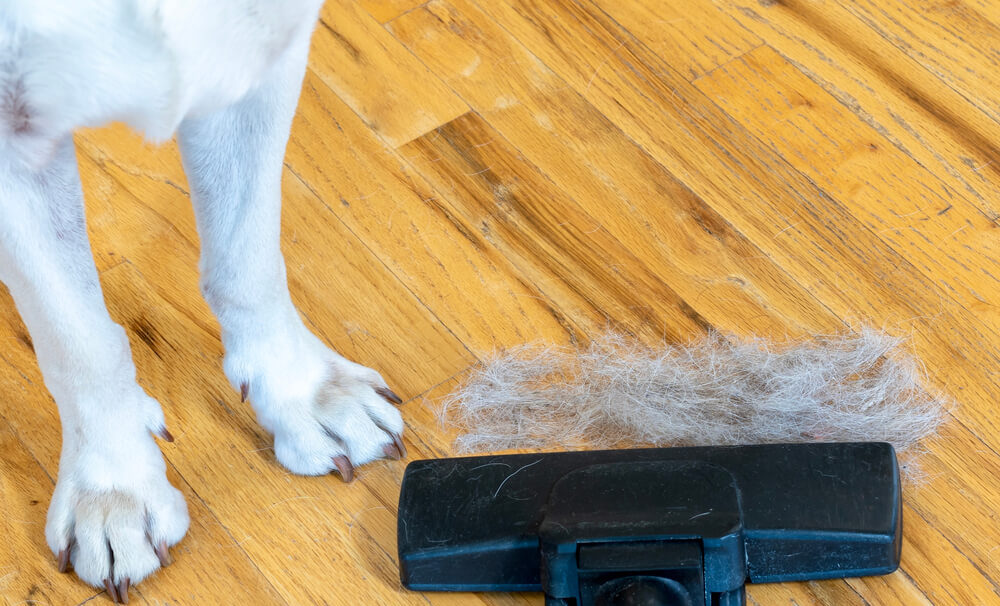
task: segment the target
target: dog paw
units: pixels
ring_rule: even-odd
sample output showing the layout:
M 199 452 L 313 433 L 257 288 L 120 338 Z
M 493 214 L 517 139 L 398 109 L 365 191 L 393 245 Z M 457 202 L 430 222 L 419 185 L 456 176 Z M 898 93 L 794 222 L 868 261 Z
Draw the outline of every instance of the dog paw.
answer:
M 402 402 L 376 371 L 347 360 L 310 338 L 308 347 L 301 348 L 294 356 L 283 357 L 280 349 L 263 348 L 248 356 L 227 356 L 226 366 L 227 374 L 240 391 L 242 399 L 249 399 L 262 426 L 274 435 L 274 447 L 277 460 L 291 472 L 302 475 L 324 475 L 336 470 L 347 483 L 353 479 L 355 467 L 379 458 L 400 459 L 407 454 L 401 438 L 404 426 L 401 416 L 395 406 Z
M 49 508 L 46 529 L 47 544 L 55 555 L 60 572 L 67 572 L 71 567 L 80 579 L 93 586 L 106 589 L 109 597 L 115 602 L 128 603 L 128 588 L 170 562 L 168 548 L 182 539 L 189 525 L 187 506 L 181 493 L 167 481 L 162 456 L 152 437 L 147 434 L 135 438 L 126 448 L 120 448 L 123 442 L 119 435 L 115 448 L 109 450 L 99 443 L 64 451 L 60 467 L 60 476 Z M 166 430 L 161 430 L 164 438 L 171 439 Z

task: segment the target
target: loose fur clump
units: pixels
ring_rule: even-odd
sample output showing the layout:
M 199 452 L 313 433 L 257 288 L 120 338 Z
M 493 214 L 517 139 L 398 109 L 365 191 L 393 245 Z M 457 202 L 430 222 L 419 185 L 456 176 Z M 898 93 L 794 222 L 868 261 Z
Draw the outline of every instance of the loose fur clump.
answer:
M 902 340 L 873 330 L 776 346 L 765 340 L 712 334 L 688 345 L 645 346 L 617 335 L 606 335 L 582 349 L 529 345 L 501 352 L 483 362 L 444 403 L 441 418 L 465 431 L 456 442 L 461 451 L 644 446 L 715 445 L 815 441 L 887 441 L 904 452 L 934 432 L 943 418 L 944 402 L 921 387 L 920 365 L 902 350 Z

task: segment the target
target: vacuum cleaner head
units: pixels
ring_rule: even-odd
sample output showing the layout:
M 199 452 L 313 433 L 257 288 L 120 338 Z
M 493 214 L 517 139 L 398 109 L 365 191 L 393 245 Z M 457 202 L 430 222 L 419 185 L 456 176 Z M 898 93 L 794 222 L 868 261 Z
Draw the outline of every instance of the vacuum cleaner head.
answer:
M 744 584 L 885 574 L 898 568 L 901 545 L 901 505 L 898 469 L 893 448 L 886 443 L 829 443 L 653 449 L 492 456 L 416 461 L 407 466 L 401 489 L 398 523 L 399 564 L 404 587 L 424 591 L 545 591 L 547 606 L 676 605 L 735 606 L 744 604 Z

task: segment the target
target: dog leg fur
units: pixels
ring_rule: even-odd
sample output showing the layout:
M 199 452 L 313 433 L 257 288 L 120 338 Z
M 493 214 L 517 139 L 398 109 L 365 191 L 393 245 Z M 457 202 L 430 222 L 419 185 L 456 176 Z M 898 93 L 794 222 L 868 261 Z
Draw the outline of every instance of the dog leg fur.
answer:
M 180 541 L 190 521 L 182 494 L 166 480 L 164 461 L 151 433 L 168 438 L 160 405 L 138 386 L 126 333 L 107 313 L 87 236 L 82 193 L 71 136 L 53 143 L 54 154 L 44 166 L 36 169 L 0 146 L 0 277 L 7 286 L 30 333 L 45 382 L 59 409 L 63 437 L 58 479 L 48 513 L 46 540 L 64 570 L 68 557 L 80 579 L 111 592 L 143 579 L 167 559 L 166 546 Z
M 377 372 L 349 361 L 328 348 L 305 327 L 290 298 L 280 246 L 280 185 L 285 149 L 304 74 L 312 22 L 275 63 L 260 85 L 235 105 L 209 116 L 185 120 L 177 133 L 191 190 L 202 248 L 200 264 L 202 292 L 220 322 L 226 354 L 223 368 L 234 389 L 248 396 L 261 424 L 274 435 L 276 458 L 293 473 L 319 475 L 338 470 L 346 481 L 353 477 L 353 466 L 383 457 L 398 458 L 404 454 L 400 436 L 404 426 L 398 411 L 386 401 L 399 401 Z

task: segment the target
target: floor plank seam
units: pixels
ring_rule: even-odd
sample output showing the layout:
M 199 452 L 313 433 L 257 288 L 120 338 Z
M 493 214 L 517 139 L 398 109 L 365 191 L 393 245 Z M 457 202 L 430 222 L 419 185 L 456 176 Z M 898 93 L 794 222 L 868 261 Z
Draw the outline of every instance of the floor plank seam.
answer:
M 261 570 L 253 556 L 244 549 L 242 543 L 236 539 L 232 532 L 219 517 L 214 510 L 197 491 L 191 483 L 187 480 L 171 458 L 164 451 L 164 458 L 175 473 L 189 490 L 191 495 L 198 500 L 208 515 L 218 526 L 231 543 L 230 547 L 235 547 L 258 574 L 261 580 L 284 605 L 290 606 L 281 593 L 272 583 L 270 577 Z
M 96 598 L 107 593 L 104 591 L 100 591 L 100 592 L 96 593 L 78 604 L 75 606 L 82 606 L 90 602 Z
M 515 43 L 542 65 L 552 74 L 553 78 L 562 83 L 565 88 L 572 91 L 599 114 L 605 115 L 595 107 L 573 86 L 543 61 L 502 23 L 495 24 Z M 632 145 L 651 162 L 660 167 L 669 174 L 674 175 L 664 165 L 616 123 L 608 117 L 609 124 L 614 127 L 617 134 Z M 736 227 L 729 219 L 722 215 L 713 207 L 705 203 L 721 221 L 751 247 L 759 252 L 762 257 L 769 258 L 759 246 Z M 608 15 L 608 18 L 635 44 L 640 45 L 650 53 L 656 55 L 641 41 L 636 38 Z M 783 159 L 778 158 L 788 171 L 793 171 L 815 188 L 820 189 L 813 181 L 789 165 Z M 787 270 L 772 259 L 772 263 L 777 270 L 781 271 L 788 280 L 795 282 L 794 278 Z M 732 127 L 743 131 L 746 136 L 756 138 L 741 125 L 729 118 Z M 699 200 L 703 200 L 683 180 L 677 179 L 678 183 Z M 502 132 L 496 132 L 510 148 L 522 153 Z M 817 304 L 836 316 L 826 303 L 815 298 Z M 470 104 L 470 112 L 476 115 L 485 122 L 490 123 Z M 548 181 L 552 183 L 551 177 L 538 169 L 532 163 L 532 167 Z M 408 159 L 404 158 L 408 165 L 419 174 L 424 175 Z M 468 100 L 452 87 L 452 92 L 469 105 Z M 596 9 L 607 15 L 599 6 L 591 4 Z M 568 197 L 580 206 L 579 202 L 573 196 Z M 470 0 L 478 7 L 480 0 Z M 720 113 L 728 117 L 730 116 L 719 108 Z M 718 107 L 712 100 L 708 99 L 714 106 Z M 762 144 L 767 149 L 772 149 Z M 539 288 L 539 292 L 545 292 Z
M 400 18 L 405 16 L 414 11 L 426 8 L 427 6 L 432 0 L 426 0 L 418 5 L 410 8 L 400 13 L 389 20 L 381 23 L 384 28 L 394 21 Z
M 969 564 L 979 572 L 981 576 L 989 582 L 997 596 L 1000 597 L 1000 585 L 994 577 L 984 571 L 980 565 L 969 557 L 965 550 L 959 549 L 957 545 L 945 534 L 939 531 L 936 526 L 932 524 L 923 513 L 911 505 L 906 508 L 922 520 L 928 527 L 933 529 L 941 538 L 955 549 L 956 553 L 960 554 Z
M 13 436 L 21 446 L 24 451 L 46 476 L 53 488 L 57 483 L 45 465 L 43 465 L 33 449 L 20 435 L 15 425 L 11 423 L 6 414 L 0 413 L 0 421 L 7 426 Z M 3 361 L 10 366 L 9 362 Z
M 758 143 L 761 147 L 770 151 L 789 171 L 793 172 L 816 191 L 821 193 L 824 198 L 838 208 L 842 214 L 854 218 L 860 229 L 869 233 L 872 238 L 880 243 L 903 263 L 911 267 L 915 273 L 923 276 L 932 284 L 938 284 L 933 278 L 898 251 L 877 232 L 857 219 L 856 215 L 845 207 L 838 199 L 828 192 L 812 178 L 790 165 L 778 151 L 740 124 L 713 100 L 705 96 L 709 101 L 738 128 L 744 131 L 744 135 Z M 950 291 L 939 287 L 937 292 L 943 297 L 947 297 L 956 307 L 966 312 L 974 321 L 978 321 L 978 316 L 961 302 L 956 299 Z M 996 455 L 997 451 L 985 441 L 980 432 L 973 431 L 967 423 L 955 418 L 964 429 L 987 449 Z M 958 197 L 971 206 L 978 212 L 988 219 L 994 220 L 960 192 L 949 188 Z M 982 322 L 979 326 L 979 331 L 996 339 L 1000 334 Z M 833 99 L 840 103 L 833 95 L 823 89 Z M 779 179 L 788 184 L 784 177 L 779 175 Z M 927 170 L 924 166 L 918 163 L 922 169 Z M 796 191 L 790 187 L 788 191 Z
M 761 48 L 769 46 L 768 42 L 764 42 L 739 54 L 732 56 L 725 61 L 708 70 L 689 79 L 689 81 L 693 84 L 698 80 L 709 76 L 717 70 L 723 68 L 743 59 L 747 55 Z
M 368 251 L 370 255 L 380 263 L 385 270 L 400 286 L 404 290 L 436 320 L 457 343 L 461 344 L 462 348 L 474 359 L 478 359 L 466 343 L 453 332 L 452 328 L 439 317 L 436 311 L 429 306 L 399 277 L 398 273 L 391 268 L 386 261 L 369 246 L 365 239 L 361 237 L 335 213 L 330 206 L 307 181 L 292 168 L 289 163 L 285 162 L 285 166 L 295 177 L 304 186 L 335 220 L 339 222 L 343 227 L 349 233 Z M 336 96 L 335 91 L 330 91 Z
M 797 16 L 822 38 L 852 59 L 864 64 L 880 79 L 885 81 L 887 89 L 913 103 L 909 108 L 939 125 L 957 144 L 970 147 L 982 155 L 993 155 L 993 143 L 981 134 L 982 126 L 996 126 L 996 121 L 934 74 L 922 82 L 905 77 L 898 69 L 894 69 L 884 62 L 867 62 L 868 57 L 879 54 L 866 48 L 838 43 L 827 24 L 821 24 L 812 12 L 805 14 L 797 12 Z M 895 122 L 914 137 L 941 165 L 948 173 L 981 202 L 987 199 L 966 179 L 903 118 L 889 108 L 893 100 L 883 98 L 888 111 Z M 860 110 L 860 104 L 851 104 L 853 96 L 831 82 L 827 82 L 788 54 L 781 53 L 819 86 L 840 100 L 842 104 L 854 112 L 875 129 L 875 121 L 870 122 L 866 112 Z M 943 87 L 983 120 L 983 124 L 971 124 L 951 114 L 946 102 L 938 95 L 926 92 L 928 81 L 931 87 Z M 928 72 L 921 64 L 873 28 L 868 27 L 870 31 L 895 53 L 897 59 L 917 72 Z M 777 37 L 783 35 L 776 24 L 749 10 L 748 18 L 770 28 Z M 866 87 L 875 95 L 875 89 L 858 81 L 858 76 L 841 67 L 841 72 L 857 84 Z M 884 135 L 906 154 L 912 154 L 895 137 Z M 845 7 L 844 13 L 862 27 L 868 26 Z M 804 38 L 796 37 L 799 45 L 811 46 Z M 789 40 L 794 40 L 791 36 L 783 34 Z
M 886 32 L 852 9 L 850 3 L 845 3 L 843 7 L 859 21 L 875 32 L 889 44 L 911 60 L 915 65 L 920 67 L 928 76 L 937 80 L 950 89 L 957 95 L 963 98 L 966 102 L 992 121 L 1000 127 L 1000 115 L 994 115 L 987 109 L 961 91 L 957 89 L 950 83 L 937 74 L 928 66 L 918 61 L 897 44 L 888 36 Z

